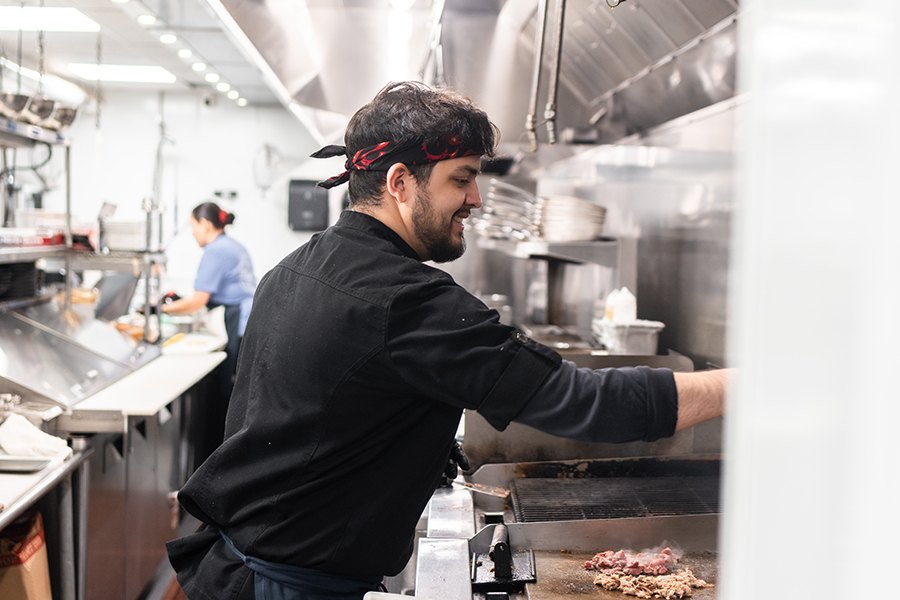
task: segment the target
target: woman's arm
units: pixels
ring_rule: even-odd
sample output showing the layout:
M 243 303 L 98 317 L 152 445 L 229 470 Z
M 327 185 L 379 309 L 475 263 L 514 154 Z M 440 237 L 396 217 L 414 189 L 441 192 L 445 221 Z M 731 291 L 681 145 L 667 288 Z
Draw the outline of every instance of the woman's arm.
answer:
M 678 372 L 673 373 L 678 393 L 678 416 L 676 426 L 676 431 L 681 430 L 722 415 L 724 408 L 724 399 L 730 374 L 734 369 L 719 369 L 707 371 L 682 373 Z
M 207 305 L 210 297 L 210 293 L 201 291 L 194 291 L 192 295 L 172 302 L 161 306 L 162 312 L 169 314 L 189 314 L 197 312 Z

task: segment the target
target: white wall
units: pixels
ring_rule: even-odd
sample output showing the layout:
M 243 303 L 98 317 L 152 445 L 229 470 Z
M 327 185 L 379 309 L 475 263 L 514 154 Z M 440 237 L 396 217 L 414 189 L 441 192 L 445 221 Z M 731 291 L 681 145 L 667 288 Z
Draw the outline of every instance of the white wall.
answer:
M 211 199 L 236 215 L 235 223 L 227 231 L 248 247 L 258 277 L 270 269 L 286 254 L 310 238 L 310 233 L 290 231 L 287 221 L 287 191 L 290 178 L 320 180 L 341 171 L 340 159 L 320 161 L 305 158 L 318 147 L 304 127 L 288 111 L 277 106 L 241 108 L 223 98 L 208 107 L 200 94 L 166 94 L 162 101 L 166 135 L 172 142 L 163 145 L 160 203 L 164 211 L 166 248 L 169 257 L 167 284 L 178 291 L 188 291 L 201 253 L 190 234 L 188 220 L 192 207 Z M 142 220 L 141 199 L 152 195 L 156 154 L 160 136 L 159 119 L 161 102 L 158 93 L 108 92 L 100 113 L 99 130 L 93 105 L 83 109 L 67 134 L 72 141 L 72 203 L 75 220 L 95 221 L 103 201 L 118 204 L 115 220 Z M 265 167 L 262 147 L 271 144 L 286 160 L 272 170 Z M 48 210 L 64 209 L 63 184 L 44 201 Z M 52 170 L 62 183 L 62 151 L 57 151 Z M 336 218 L 343 187 L 332 194 L 332 221 Z M 238 192 L 235 200 L 217 199 L 212 194 L 217 190 Z M 271 187 L 264 191 L 260 186 L 260 177 L 271 179 Z
M 897 371 L 900 360 L 900 298 L 897 173 L 900 156 L 900 121 L 896 117 L 900 91 L 900 11 L 896 0 L 845 2 L 834 0 L 751 0 L 742 4 L 739 58 L 740 85 L 750 96 L 737 114 L 738 174 L 734 272 L 734 325 L 728 347 L 738 366 L 726 418 L 726 457 L 722 544 L 723 572 L 718 594 L 723 599 L 790 598 L 852 599 L 899 596 L 880 576 L 887 557 L 894 557 L 900 532 L 900 471 L 896 438 L 900 414 Z

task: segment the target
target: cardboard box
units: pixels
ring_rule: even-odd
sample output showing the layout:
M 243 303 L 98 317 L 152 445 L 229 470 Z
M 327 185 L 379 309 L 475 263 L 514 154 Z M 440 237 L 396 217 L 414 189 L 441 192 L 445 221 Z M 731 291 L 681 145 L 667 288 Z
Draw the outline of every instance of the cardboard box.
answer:
M 0 598 L 22 600 L 52 600 L 52 595 L 49 574 L 48 556 L 46 546 L 42 519 L 39 512 L 33 512 L 22 516 L 0 532 Z

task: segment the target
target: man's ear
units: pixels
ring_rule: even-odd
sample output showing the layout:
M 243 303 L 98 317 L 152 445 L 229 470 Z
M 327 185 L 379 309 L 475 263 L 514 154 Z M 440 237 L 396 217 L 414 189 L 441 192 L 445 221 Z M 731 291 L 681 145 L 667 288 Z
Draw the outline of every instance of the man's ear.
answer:
M 385 186 L 387 193 L 399 203 L 405 203 L 412 192 L 410 184 L 411 173 L 405 164 L 399 162 L 392 165 L 387 172 Z

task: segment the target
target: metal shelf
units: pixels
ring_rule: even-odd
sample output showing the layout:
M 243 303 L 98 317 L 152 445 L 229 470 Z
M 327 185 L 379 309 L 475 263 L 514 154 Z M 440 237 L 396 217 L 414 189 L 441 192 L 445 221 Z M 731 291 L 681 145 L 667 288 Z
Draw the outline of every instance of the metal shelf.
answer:
M 14 121 L 0 116 L 0 147 L 25 147 L 32 146 L 39 142 L 55 145 L 69 145 L 69 139 L 61 133 L 26 123 Z
M 145 264 L 166 264 L 166 254 L 161 251 L 115 251 L 107 253 L 96 253 L 84 251 L 70 251 L 69 256 L 69 263 L 72 269 L 80 270 L 85 269 L 110 270 L 131 270 L 135 267 L 141 272 Z
M 48 302 L 59 293 L 56 289 L 33 297 L 21 298 L 10 300 L 0 301 L 0 312 L 15 310 L 26 308 L 31 306 Z
M 63 257 L 66 251 L 66 247 L 62 245 L 54 246 L 36 246 L 14 247 L 0 247 L 0 264 L 4 264 L 26 262 L 31 262 L 42 258 Z
M 594 263 L 613 266 L 618 265 L 619 255 L 619 244 L 617 240 L 612 238 L 603 238 L 591 241 L 553 242 L 542 240 L 521 241 L 494 239 L 480 237 L 477 242 L 478 246 L 483 249 L 499 251 L 518 258 L 530 258 L 553 259 L 581 264 L 586 263 Z

